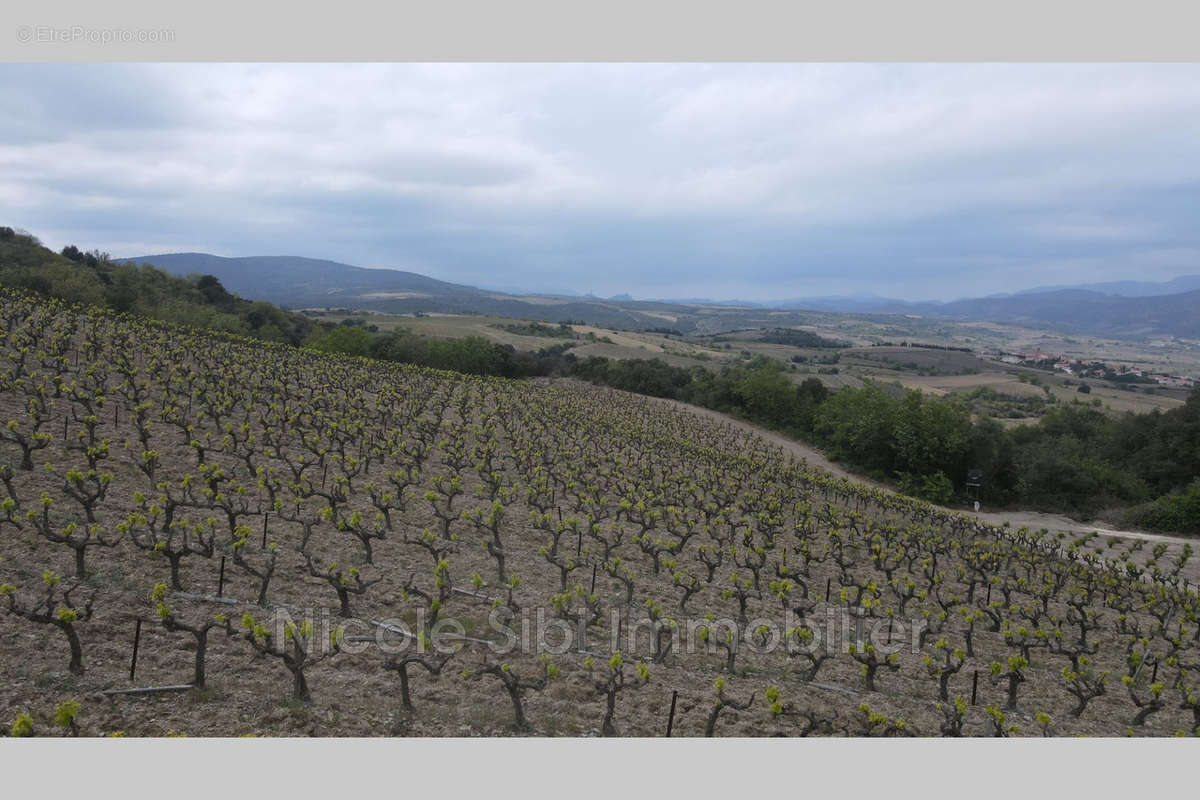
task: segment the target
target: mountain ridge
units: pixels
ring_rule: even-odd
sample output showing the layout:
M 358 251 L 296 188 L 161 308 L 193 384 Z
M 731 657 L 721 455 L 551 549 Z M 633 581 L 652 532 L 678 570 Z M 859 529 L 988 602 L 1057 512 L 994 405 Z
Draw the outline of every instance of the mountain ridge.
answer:
M 624 293 L 605 298 L 544 293 L 514 294 L 449 282 L 405 270 L 360 267 L 329 260 L 290 256 L 223 257 L 204 253 L 173 253 L 114 259 L 119 262 L 150 263 L 175 275 L 212 274 L 231 291 L 252 299 L 263 299 L 288 307 L 352 308 L 393 313 L 440 313 L 481 314 L 552 321 L 575 320 L 603 326 L 645 329 L 665 326 L 664 314 L 705 315 L 696 309 L 744 309 L 747 315 L 777 310 L 873 314 L 908 314 L 1049 328 L 1074 333 L 1131 338 L 1165 336 L 1200 339 L 1200 276 L 1182 276 L 1160 284 L 1132 281 L 1081 285 L 949 301 L 913 301 L 864 295 L 785 299 L 768 304 L 747 301 L 637 300 Z M 1127 285 L 1135 287 L 1161 286 L 1181 289 L 1168 294 L 1125 296 L 1099 290 Z M 670 325 L 694 333 L 712 332 L 703 320 L 696 319 L 690 324 Z
M 298 298 L 315 291 L 339 293 L 365 290 L 379 292 L 438 292 L 459 293 L 484 291 L 472 286 L 444 281 L 414 272 L 390 268 L 366 268 L 325 259 L 316 259 L 298 256 L 261 256 L 227 257 L 197 252 L 184 252 L 115 259 L 118 263 L 149 263 L 176 275 L 200 273 L 212 274 L 231 290 L 247 296 L 268 291 Z

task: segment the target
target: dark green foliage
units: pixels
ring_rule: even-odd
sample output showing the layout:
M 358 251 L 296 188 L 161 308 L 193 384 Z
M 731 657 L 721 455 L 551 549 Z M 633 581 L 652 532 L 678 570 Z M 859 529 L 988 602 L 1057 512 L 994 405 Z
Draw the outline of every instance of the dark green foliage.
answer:
M 846 388 L 832 395 L 816 412 L 813 434 L 816 441 L 829 448 L 831 457 L 842 460 L 867 471 L 891 477 L 906 476 L 907 486 L 923 487 L 917 493 L 930 499 L 945 497 L 948 477 L 964 475 L 973 449 L 972 428 L 969 410 L 960 402 L 951 398 L 933 398 L 911 389 L 898 399 L 876 384 L 868 384 L 860 389 Z
M 757 341 L 778 344 L 810 348 L 833 348 L 846 347 L 846 343 L 827 339 L 813 332 L 788 328 L 777 328 L 765 332 L 757 337 Z
M 895 471 L 916 473 L 927 477 L 944 472 L 958 476 L 964 475 L 968 467 L 967 458 L 970 441 L 971 417 L 966 406 L 954 398 L 939 399 L 911 389 L 901 401 L 894 434 L 897 444 Z
M 1128 512 L 1125 519 L 1127 524 L 1155 530 L 1178 531 L 1193 533 L 1200 533 L 1200 477 L 1190 484 L 1187 490 L 1162 496 L 1152 502 L 1135 507 Z
M 1000 423 L 993 419 L 983 417 L 974 420 L 971 426 L 969 444 L 968 469 L 979 469 L 983 471 L 986 490 L 984 496 L 990 505 L 1005 505 L 1015 500 L 1019 473 L 1015 456 L 1015 444 L 1011 436 Z
M 479 375 L 516 378 L 538 376 L 564 372 L 575 359 L 573 355 L 566 352 L 573 344 L 565 343 L 544 348 L 536 353 L 521 352 L 509 345 L 496 344 L 477 336 L 454 339 L 438 339 L 417 335 L 407 330 L 397 330 L 376 337 L 370 342 L 368 353 L 375 358 Z
M 339 353 L 357 356 L 364 356 L 368 354 L 372 343 L 370 334 L 362 327 L 341 325 L 335 328 L 309 345 L 320 352 Z
M 287 312 L 270 303 L 245 301 L 229 293 L 214 276 L 204 275 L 191 279 L 175 277 L 152 266 L 112 262 L 108 254 L 97 251 L 85 252 L 74 245 L 67 245 L 59 255 L 46 248 L 34 237 L 5 229 L 10 235 L 0 235 L 0 284 L 32 291 L 72 302 L 102 306 L 116 310 L 199 327 L 222 330 L 268 340 L 300 344 L 317 330 L 317 325 L 303 316 Z
M 1049 406 L 1056 402 L 1054 395 L 1028 395 L 1003 393 L 989 386 L 979 386 L 961 396 L 973 412 L 982 416 L 1015 419 L 1035 418 L 1041 416 Z
M 574 330 L 565 323 L 561 323 L 555 326 L 543 324 L 538 321 L 529 322 L 498 324 L 491 326 L 518 335 L 570 339 L 577 338 Z
M 901 473 L 899 487 L 901 492 L 906 494 L 942 504 L 949 502 L 955 496 L 955 488 L 953 483 L 943 472 L 939 471 L 931 475 L 917 475 L 910 473 Z
M 895 428 L 898 409 L 898 402 L 876 385 L 869 384 L 860 389 L 848 389 L 837 392 L 817 410 L 814 426 L 815 439 L 830 449 L 831 459 L 846 461 L 865 470 L 886 473 L 891 471 L 896 462 L 896 444 L 892 433 Z
M 570 370 L 570 375 L 596 383 L 600 383 L 620 389 L 653 396 L 680 399 L 686 398 L 686 390 L 693 380 L 690 370 L 671 366 L 659 359 L 634 359 L 618 361 L 594 356 L 575 363 Z
M 1140 503 L 1185 487 L 1200 471 L 1200 392 L 1193 392 L 1185 406 L 1165 412 L 1110 416 L 1091 406 L 1065 405 L 1051 409 L 1036 426 L 1018 427 L 1011 432 L 1019 475 L 1016 490 L 1022 502 L 1053 510 L 1090 511 L 1108 506 Z

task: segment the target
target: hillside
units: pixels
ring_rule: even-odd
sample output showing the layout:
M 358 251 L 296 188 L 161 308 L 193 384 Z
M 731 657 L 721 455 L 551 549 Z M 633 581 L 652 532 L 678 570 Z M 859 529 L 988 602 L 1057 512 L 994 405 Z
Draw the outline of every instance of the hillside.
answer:
M 321 329 L 321 325 L 301 315 L 287 312 L 264 300 L 252 301 L 235 296 L 210 274 L 193 275 L 189 278 L 175 277 L 158 268 L 118 263 L 99 251 L 84 252 L 72 244 L 58 254 L 47 248 L 34 236 L 3 226 L 0 230 L 0 286 L 25 289 L 70 302 L 91 304 L 195 326 L 240 333 L 262 339 L 299 344 Z
M 1126 297 L 1158 296 L 1188 292 L 1200 289 L 1200 275 L 1189 275 L 1177 277 L 1167 281 L 1154 282 L 1146 281 L 1127 280 L 1071 285 L 1041 286 L 1013 293 L 1017 295 L 1040 293 L 1065 289 L 1076 289 Z
M 437 280 L 424 275 L 392 269 L 368 269 L 330 261 L 289 256 L 229 258 L 200 253 L 176 253 L 116 260 L 122 263 L 149 263 L 178 276 L 211 273 L 236 294 L 295 308 L 340 307 L 397 314 L 428 313 L 487 315 L 555 322 L 570 320 L 606 327 L 639 330 L 668 327 L 686 334 L 710 334 L 750 327 L 772 327 L 810 322 L 812 312 L 888 315 L 919 314 L 937 318 L 1014 324 L 1089 335 L 1136 339 L 1157 336 L 1200 338 L 1200 290 L 1189 276 L 1161 284 L 1136 283 L 1096 284 L 1095 289 L 1071 287 L 949 302 L 914 302 L 874 297 L 819 297 L 740 306 L 716 301 L 634 301 L 626 295 L 608 299 L 537 295 L 515 295 Z M 1159 285 L 1163 294 L 1145 295 Z M 1138 296 L 1120 297 L 1117 291 L 1127 291 Z
M 1096 289 L 1080 288 L 1036 289 L 1009 295 L 964 299 L 948 302 L 914 302 L 883 298 L 822 298 L 784 301 L 784 307 L 796 311 L 809 310 L 881 315 L 918 314 L 932 318 L 1009 324 L 1079 334 L 1136 340 L 1157 336 L 1172 336 L 1191 339 L 1200 338 L 1200 316 L 1194 310 L 1200 306 L 1200 289 L 1187 279 L 1179 279 L 1172 294 L 1162 285 L 1161 294 L 1149 295 L 1130 288 L 1131 296 L 1123 296 L 1110 289 L 1121 288 L 1124 284 L 1114 284 L 1101 291 L 1102 283 Z M 1143 289 L 1156 285 L 1144 283 Z
M 77 700 L 72 722 L 83 735 L 496 735 L 662 735 L 675 696 L 674 735 L 1147 735 L 1167 735 L 1200 729 L 1195 636 L 1200 600 L 1187 582 L 1188 552 L 1147 552 L 1141 543 L 993 528 L 918 501 L 832 477 L 741 429 L 623 392 L 564 381 L 508 381 L 319 353 L 65 304 L 8 290 L 0 291 L 0 413 L 3 417 L 0 476 L 0 720 L 26 715 L 33 731 L 53 730 L 56 706 Z M 183 684 L 193 688 L 134 697 L 104 693 Z M 135 677 L 129 674 L 134 620 L 142 620 Z
M 987 298 L 957 301 L 940 305 L 933 313 L 954 319 L 967 319 L 1011 323 L 1102 336 L 1137 339 L 1158 335 L 1167 335 L 1185 338 L 1200 338 L 1200 289 L 1170 295 L 1123 297 L 1078 289 L 1063 289 L 1054 291 L 1003 298 Z
M 576 320 L 602 326 L 641 329 L 663 326 L 663 314 L 696 315 L 696 308 L 658 303 L 540 295 L 514 295 L 441 281 L 415 273 L 389 269 L 370 269 L 329 261 L 287 256 L 228 258 L 199 253 L 180 253 L 117 259 L 124 263 L 149 263 L 179 276 L 203 272 L 215 275 L 234 292 L 246 297 L 266 300 L 293 308 L 340 307 L 397 314 L 426 313 L 488 315 L 553 322 Z
M 227 258 L 204 253 L 176 253 L 145 256 L 120 261 L 152 264 L 175 275 L 212 274 L 231 290 L 245 297 L 269 299 L 280 304 L 295 306 L 313 305 L 315 300 L 324 300 L 324 305 L 338 305 L 341 301 L 350 302 L 392 299 L 385 295 L 415 293 L 422 295 L 475 295 L 483 293 L 473 287 L 445 282 L 415 273 L 390 269 L 369 269 L 331 261 L 290 256 Z

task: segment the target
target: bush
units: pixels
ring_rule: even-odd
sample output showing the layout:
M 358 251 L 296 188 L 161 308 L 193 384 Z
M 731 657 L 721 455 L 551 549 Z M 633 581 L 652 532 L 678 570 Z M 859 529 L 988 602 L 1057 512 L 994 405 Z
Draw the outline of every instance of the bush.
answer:
M 34 735 L 34 731 L 33 727 L 34 721 L 31 715 L 23 712 L 18 714 L 11 726 L 10 731 L 10 735 L 15 738 L 30 737 Z
M 312 344 L 313 349 L 329 353 L 342 353 L 355 356 L 364 356 L 368 353 L 371 343 L 371 336 L 367 331 L 360 327 L 339 326 L 330 331 Z
M 954 488 L 952 482 L 943 472 L 939 471 L 931 475 L 916 475 L 909 473 L 901 473 L 900 488 L 901 493 L 921 498 L 939 504 L 946 504 L 954 497 Z
M 1200 533 L 1200 478 L 1196 478 L 1185 491 L 1164 495 L 1151 502 L 1133 508 L 1126 514 L 1125 524 L 1156 530 L 1195 533 Z

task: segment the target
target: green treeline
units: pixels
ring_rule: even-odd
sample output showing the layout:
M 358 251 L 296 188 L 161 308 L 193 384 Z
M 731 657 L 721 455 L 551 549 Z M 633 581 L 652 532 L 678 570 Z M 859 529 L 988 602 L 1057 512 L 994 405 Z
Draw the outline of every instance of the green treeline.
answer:
M 897 482 L 902 491 L 939 502 L 966 498 L 965 479 L 968 469 L 982 469 L 984 476 L 981 498 L 990 506 L 1017 506 L 1087 515 L 1106 508 L 1132 506 L 1127 522 L 1167 530 L 1200 531 L 1200 392 L 1194 391 L 1185 406 L 1160 413 L 1109 415 L 1087 403 L 1054 406 L 1035 424 L 1007 429 L 991 417 L 973 417 L 963 400 L 953 396 L 939 397 L 874 383 L 830 392 L 814 377 L 795 386 L 779 363 L 763 359 L 743 367 L 727 367 L 716 373 L 699 367 L 689 372 L 658 362 L 597 362 L 593 358 L 574 366 L 573 375 L 620 388 L 682 400 L 737 415 L 818 445 L 832 458 L 868 475 Z
M 572 344 L 564 343 L 545 348 L 535 353 L 518 351 L 510 345 L 501 345 L 479 336 L 459 338 L 434 338 L 419 335 L 404 329 L 376 334 L 350 320 L 346 320 L 325 334 L 310 341 L 308 346 L 320 351 L 342 353 L 478 375 L 515 378 L 561 374 L 574 356 L 563 357 Z
M 777 328 L 765 331 L 755 339 L 759 342 L 780 344 L 808 348 L 838 348 L 847 346 L 845 342 L 830 340 L 812 332 L 788 328 Z
M 176 277 L 149 265 L 119 264 L 112 262 L 107 254 L 96 251 L 84 252 L 71 244 L 58 254 L 46 248 L 33 236 L 16 232 L 10 227 L 0 227 L 0 283 L 72 302 L 95 305 L 182 324 L 237 333 L 262 339 L 299 345 L 320 330 L 320 326 L 302 315 L 287 312 L 270 303 L 246 301 L 231 294 L 212 276 L 199 276 L 194 280 Z

